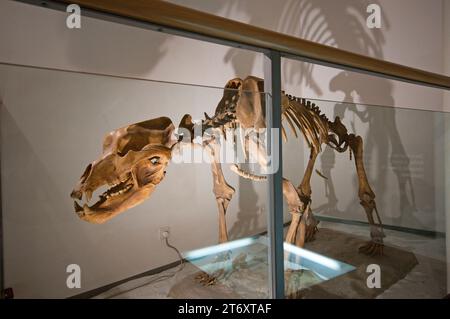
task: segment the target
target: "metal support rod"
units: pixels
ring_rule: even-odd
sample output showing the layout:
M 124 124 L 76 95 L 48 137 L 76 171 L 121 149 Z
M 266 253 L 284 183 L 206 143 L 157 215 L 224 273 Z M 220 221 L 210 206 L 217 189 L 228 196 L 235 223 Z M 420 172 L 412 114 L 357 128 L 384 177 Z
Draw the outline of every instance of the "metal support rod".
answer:
M 4 298 L 5 281 L 4 268 L 5 263 L 4 258 L 4 239 L 3 218 L 3 210 L 2 191 L 3 193 L 2 186 L 3 181 L 2 178 L 2 145 L 0 144 L 0 299 Z M 4 107 L 2 98 L 0 96 L 0 129 L 3 124 L 2 116 L 4 111 L 3 108 Z M 0 131 L 0 143 L 3 138 L 1 130 Z
M 283 246 L 284 242 L 283 235 L 284 226 L 283 219 L 282 167 L 281 112 L 281 57 L 279 52 L 275 51 L 271 51 L 264 56 L 264 89 L 266 93 L 266 119 L 268 148 L 267 149 L 271 159 L 271 172 L 268 176 L 268 214 L 267 219 L 269 256 L 268 260 L 269 266 L 269 290 L 271 298 L 281 299 L 284 298 L 284 253 Z

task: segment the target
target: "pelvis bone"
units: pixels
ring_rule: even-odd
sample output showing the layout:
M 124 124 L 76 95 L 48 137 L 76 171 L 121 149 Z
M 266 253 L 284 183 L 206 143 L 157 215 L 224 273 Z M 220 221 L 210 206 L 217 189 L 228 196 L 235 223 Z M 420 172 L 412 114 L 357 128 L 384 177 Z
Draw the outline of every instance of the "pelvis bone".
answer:
M 174 126 L 169 118 L 161 117 L 121 128 L 110 133 L 104 139 L 102 156 L 87 166 L 78 184 L 70 194 L 74 201 L 75 211 L 81 219 L 94 223 L 102 223 L 127 210 L 141 203 L 149 197 L 164 177 L 166 167 L 171 158 L 171 148 L 177 141 L 173 133 Z M 102 193 L 93 205 L 88 205 L 94 192 L 106 184 L 108 189 Z M 83 195 L 85 202 L 80 204 L 83 200 Z

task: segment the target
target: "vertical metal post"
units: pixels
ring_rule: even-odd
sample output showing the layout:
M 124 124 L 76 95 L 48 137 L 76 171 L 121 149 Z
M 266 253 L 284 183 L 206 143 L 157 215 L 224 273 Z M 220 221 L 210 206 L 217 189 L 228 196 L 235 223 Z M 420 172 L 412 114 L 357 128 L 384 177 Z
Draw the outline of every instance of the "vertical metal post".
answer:
M 450 186 L 450 161 L 450 114 L 444 113 L 444 118 L 444 182 L 445 186 L 444 190 L 444 194 L 449 194 Z M 450 1 L 443 1 L 443 7 L 444 35 L 444 57 L 448 57 L 444 59 L 444 72 L 450 73 L 450 40 L 448 36 L 450 33 Z M 446 236 L 446 250 L 447 272 L 447 294 L 450 294 L 450 200 L 449 196 L 444 196 L 445 200 L 445 212 L 446 226 L 445 230 Z M 444 111 L 448 111 L 450 107 L 450 91 L 443 91 L 443 101 Z
M 447 163 L 450 163 L 450 114 L 447 113 L 443 114 L 437 114 L 440 118 L 442 115 L 443 119 L 444 133 L 443 157 L 444 194 L 448 194 L 450 190 L 450 165 Z M 445 225 L 446 248 L 447 282 L 446 291 L 449 296 L 450 292 L 450 229 L 450 196 L 444 196 L 444 207 L 446 226 Z M 444 94 L 449 94 L 449 102 L 450 100 L 450 93 L 444 92 Z
M 5 281 L 4 272 L 4 242 L 3 217 L 2 186 L 3 182 L 2 177 L 2 164 L 1 166 L 2 160 L 2 129 L 3 121 L 2 116 L 3 118 L 4 107 L 3 102 L 0 96 L 0 299 L 4 298 Z
M 272 161 L 271 165 L 276 165 L 277 169 L 268 175 L 268 221 L 267 225 L 268 229 L 269 249 L 268 255 L 269 271 L 269 289 L 271 298 L 281 299 L 284 298 L 284 256 L 283 245 L 284 241 L 283 236 L 283 203 L 282 180 L 282 161 L 281 106 L 281 57 L 279 52 L 275 51 L 269 51 L 264 58 L 264 85 L 265 92 L 271 95 L 266 97 L 266 112 L 268 152 L 271 156 Z M 279 134 L 272 134 L 277 130 Z

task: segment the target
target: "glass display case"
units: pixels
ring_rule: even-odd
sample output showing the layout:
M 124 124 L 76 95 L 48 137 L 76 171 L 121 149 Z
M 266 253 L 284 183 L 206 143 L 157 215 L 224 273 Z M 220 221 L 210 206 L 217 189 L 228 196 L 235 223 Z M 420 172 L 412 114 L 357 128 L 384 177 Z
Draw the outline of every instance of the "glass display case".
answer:
M 78 282 L 70 276 L 79 268 L 82 274 L 82 292 L 71 297 L 122 298 L 269 298 L 267 223 L 267 183 L 261 163 L 251 162 L 242 150 L 242 131 L 224 131 L 221 122 L 214 122 L 215 108 L 232 99 L 237 90 L 152 81 L 136 80 L 27 67 L 0 65 L 0 83 L 2 90 L 2 185 L 3 245 L 6 287 L 11 286 L 17 297 L 55 297 L 73 292 L 70 287 Z M 369 298 L 440 297 L 445 294 L 447 266 L 445 239 L 445 162 L 448 133 L 446 113 L 308 99 L 311 106 L 320 108 L 326 122 L 338 115 L 349 134 L 356 132 L 362 136 L 365 145 L 363 158 L 369 182 L 374 192 L 385 238 L 383 254 L 367 255 L 357 251 L 370 237 L 370 225 L 358 196 L 358 176 L 354 161 L 355 152 L 340 152 L 327 145 L 323 146 L 311 175 L 311 214 L 318 224 L 313 236 L 300 246 L 296 240 L 284 244 L 285 293 L 287 298 Z M 146 145 L 166 145 L 171 138 L 170 156 L 159 181 L 154 181 L 155 172 L 146 172 L 154 189 L 142 202 L 124 207 L 124 211 L 97 221 L 102 212 L 87 212 L 83 203 L 88 197 L 74 198 L 73 193 L 88 178 L 80 177 L 88 164 L 91 177 L 108 178 L 95 170 L 113 154 L 118 157 L 107 164 L 119 171 L 119 161 L 132 151 L 143 151 Z M 284 119 L 283 170 L 285 180 L 300 180 L 310 158 L 307 140 L 299 133 L 297 137 Z M 194 133 L 195 123 L 209 123 L 212 130 L 219 126 L 220 158 L 216 162 L 224 168 L 221 176 L 203 142 L 214 135 L 204 129 Z M 156 134 L 139 149 L 129 144 L 146 133 L 133 131 L 132 123 L 148 123 L 140 125 L 159 132 L 173 124 L 164 140 Z M 94 190 L 92 197 L 121 194 L 113 181 L 105 181 L 111 185 Z M 266 93 L 247 91 L 244 96 L 264 104 Z M 285 202 L 285 237 L 290 229 L 292 208 Z M 138 159 L 129 165 L 134 178 L 139 180 Z M 230 192 L 227 203 L 223 206 L 224 195 L 217 190 L 224 185 Z M 109 147 L 108 132 L 117 138 L 116 148 Z M 144 122 L 168 116 L 167 124 Z M 192 130 L 189 131 L 184 111 L 192 115 Z M 130 135 L 119 135 L 119 127 L 126 127 Z M 145 160 L 153 165 L 151 156 L 146 154 Z M 173 147 L 178 141 L 184 147 Z
M 290 36 L 252 29 L 206 16 L 193 28 L 185 12 L 167 2 L 149 2 L 137 19 L 133 0 L 123 9 L 121 1 L 91 7 L 88 1 L 82 30 L 53 30 L 55 38 L 67 41 L 64 58 L 57 60 L 24 57 L 0 60 L 1 276 L 2 298 L 86 298 L 104 299 L 127 298 L 223 299 L 310 298 L 444 298 L 449 292 L 449 206 L 450 115 L 439 104 L 432 110 L 399 107 L 392 97 L 395 89 L 389 79 L 364 81 L 349 72 L 366 71 L 374 75 L 450 89 L 442 78 L 401 66 L 383 70 L 385 63 L 332 48 L 297 42 Z M 330 69 L 323 78 L 332 97 L 342 93 L 346 102 L 314 98 L 323 94 L 313 74 L 313 63 L 346 69 L 342 74 Z M 36 5 L 65 11 L 65 1 L 26 1 Z M 366 46 L 381 54 L 378 41 L 367 40 Z M 383 95 L 382 104 L 357 103 Z M 193 61 L 204 41 L 213 42 Z M 164 20 L 153 11 L 178 17 Z M 301 67 L 289 64 L 290 58 L 302 61 Z M 328 25 L 319 20 L 324 29 L 317 34 L 328 34 Z M 176 24 L 161 26 L 150 18 Z M 284 46 L 273 42 L 277 37 L 283 39 Z M 12 41 L 12 51 L 22 46 Z M 223 85 L 208 85 L 223 80 Z

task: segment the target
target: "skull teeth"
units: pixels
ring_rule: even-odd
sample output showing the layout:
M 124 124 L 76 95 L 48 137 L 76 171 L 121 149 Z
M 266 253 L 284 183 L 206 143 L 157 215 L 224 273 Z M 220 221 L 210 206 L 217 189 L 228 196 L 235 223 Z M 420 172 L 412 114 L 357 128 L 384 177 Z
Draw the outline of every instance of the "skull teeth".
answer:
M 127 176 L 122 180 L 119 180 L 118 182 L 110 184 L 112 188 L 117 186 L 123 183 L 124 183 L 129 180 L 129 178 L 131 177 Z
M 107 191 L 107 193 L 103 195 L 106 199 L 120 195 L 126 192 L 133 187 L 133 184 L 128 184 L 123 188 L 114 192 L 108 193 Z

